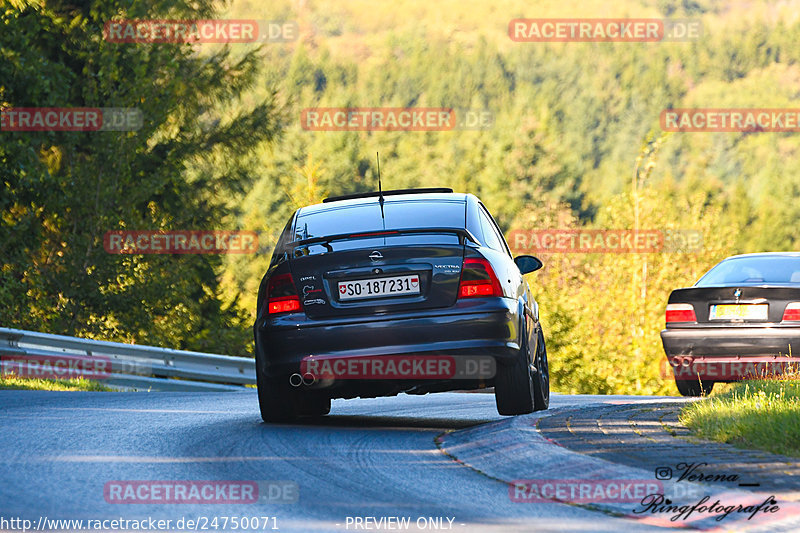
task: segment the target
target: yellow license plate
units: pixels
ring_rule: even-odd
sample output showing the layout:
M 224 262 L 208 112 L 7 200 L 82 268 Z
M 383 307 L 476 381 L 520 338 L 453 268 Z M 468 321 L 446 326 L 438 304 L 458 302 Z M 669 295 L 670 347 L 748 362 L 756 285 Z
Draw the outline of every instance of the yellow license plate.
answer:
M 767 320 L 768 304 L 719 304 L 719 305 L 710 305 L 709 320 L 734 320 L 738 319 L 745 320 Z

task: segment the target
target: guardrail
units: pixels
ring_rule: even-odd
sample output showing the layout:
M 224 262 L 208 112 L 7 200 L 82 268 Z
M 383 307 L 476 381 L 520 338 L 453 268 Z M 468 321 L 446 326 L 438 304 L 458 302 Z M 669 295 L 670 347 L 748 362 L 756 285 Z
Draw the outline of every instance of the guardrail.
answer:
M 49 360 L 59 368 L 78 367 L 93 362 L 104 371 L 93 378 L 113 388 L 129 390 L 172 391 L 201 391 L 244 390 L 244 385 L 255 384 L 255 366 L 254 359 L 113 342 L 93 340 L 0 327 L 0 356 L 3 373 L 24 361 L 35 361 L 46 367 Z

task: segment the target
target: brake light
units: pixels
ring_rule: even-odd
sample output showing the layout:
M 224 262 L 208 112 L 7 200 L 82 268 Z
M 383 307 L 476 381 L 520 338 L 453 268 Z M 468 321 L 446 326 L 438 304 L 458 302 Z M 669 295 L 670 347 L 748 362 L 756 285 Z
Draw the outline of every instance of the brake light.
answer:
M 285 313 L 300 310 L 301 306 L 299 298 L 292 277 L 290 273 L 275 276 L 269 279 L 267 294 L 268 313 L 272 314 L 279 313 Z
M 679 304 L 668 304 L 666 307 L 666 323 L 677 322 L 695 322 L 697 321 L 694 309 L 691 304 L 677 303 Z
M 787 305 L 783 314 L 782 321 L 800 321 L 800 302 L 792 302 Z
M 484 297 L 502 297 L 503 293 L 501 285 L 490 264 L 486 259 L 480 258 L 468 258 L 464 260 L 459 287 L 459 298 Z

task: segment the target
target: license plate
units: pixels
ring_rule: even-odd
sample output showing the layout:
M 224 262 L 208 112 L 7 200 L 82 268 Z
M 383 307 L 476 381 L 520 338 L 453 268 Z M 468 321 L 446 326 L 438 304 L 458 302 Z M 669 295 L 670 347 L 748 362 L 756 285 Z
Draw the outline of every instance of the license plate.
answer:
M 388 277 L 354 280 L 338 283 L 339 299 L 343 301 L 349 300 L 380 297 L 410 295 L 416 295 L 420 294 L 420 284 L 418 275 L 407 275 L 409 276 Z
M 732 320 L 736 319 L 759 320 L 767 320 L 768 304 L 723 304 L 719 305 L 710 305 L 709 320 Z

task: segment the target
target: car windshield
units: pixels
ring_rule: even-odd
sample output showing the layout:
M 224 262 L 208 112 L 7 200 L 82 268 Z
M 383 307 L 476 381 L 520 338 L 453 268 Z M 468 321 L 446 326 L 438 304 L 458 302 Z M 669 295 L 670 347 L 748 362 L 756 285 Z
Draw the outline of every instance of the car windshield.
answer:
M 790 284 L 795 283 L 800 285 L 800 256 L 760 256 L 758 257 L 748 257 L 734 258 L 723 261 L 714 267 L 699 280 L 695 286 L 701 287 L 737 284 L 760 284 L 769 283 Z

